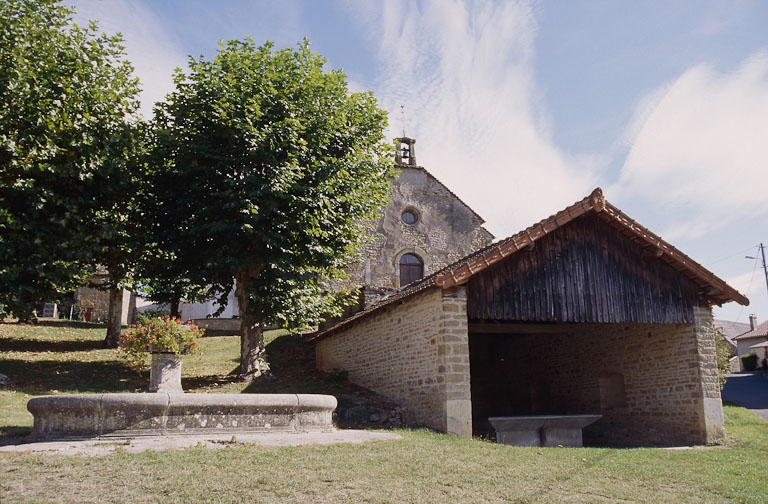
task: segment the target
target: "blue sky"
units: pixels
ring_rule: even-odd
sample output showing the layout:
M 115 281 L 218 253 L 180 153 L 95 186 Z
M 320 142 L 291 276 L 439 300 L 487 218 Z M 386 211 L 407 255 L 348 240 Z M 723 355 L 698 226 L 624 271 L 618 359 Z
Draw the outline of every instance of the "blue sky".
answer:
M 757 0 L 681 0 L 665 1 L 551 0 L 547 1 L 359 0 L 227 0 L 76 0 L 77 20 L 95 19 L 103 31 L 123 33 L 128 54 L 144 86 L 144 110 L 172 89 L 171 72 L 175 66 L 185 67 L 188 55 L 212 57 L 220 40 L 241 39 L 249 35 L 258 43 L 269 39 L 279 47 L 293 46 L 306 36 L 332 67 L 345 70 L 352 90 L 372 90 L 390 116 L 390 138 L 404 133 L 416 139 L 416 159 L 487 220 L 486 227 L 499 238 L 513 234 L 586 196 L 599 185 L 610 202 L 731 284 L 752 300 L 748 308 L 731 303 L 715 310 L 715 317 L 746 322 L 752 312 L 762 321 L 768 318 L 768 292 L 761 264 L 744 257 L 757 255 L 757 245 L 768 241 L 768 2 Z

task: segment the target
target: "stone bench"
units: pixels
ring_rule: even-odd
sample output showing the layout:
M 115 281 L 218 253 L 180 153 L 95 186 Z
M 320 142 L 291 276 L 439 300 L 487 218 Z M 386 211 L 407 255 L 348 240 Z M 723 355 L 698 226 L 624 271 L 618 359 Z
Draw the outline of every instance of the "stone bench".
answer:
M 332 414 L 337 405 L 336 397 L 327 395 L 305 394 L 194 394 L 172 393 L 106 393 L 99 394 L 63 395 L 35 397 L 29 400 L 27 408 L 34 416 L 34 425 L 30 440 L 43 440 L 66 438 L 121 437 L 217 433 L 222 434 L 250 432 L 327 430 L 332 428 Z
M 595 414 L 584 414 L 582 415 L 549 415 L 502 417 L 490 417 L 489 421 L 495 430 L 497 443 L 516 446 L 535 446 L 552 447 L 556 446 L 573 447 L 583 447 L 582 436 L 582 429 L 600 419 L 603 415 Z

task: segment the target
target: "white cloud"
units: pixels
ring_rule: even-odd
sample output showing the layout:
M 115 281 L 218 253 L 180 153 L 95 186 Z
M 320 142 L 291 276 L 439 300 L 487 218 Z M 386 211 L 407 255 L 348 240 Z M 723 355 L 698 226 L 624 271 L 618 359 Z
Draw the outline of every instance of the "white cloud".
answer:
M 734 302 L 728 303 L 722 307 L 715 307 L 714 312 L 715 318 L 737 321 L 746 322 L 750 314 L 764 312 L 764 308 L 768 302 L 768 297 L 766 297 L 766 284 L 762 269 L 755 262 L 755 267 L 752 271 L 724 278 L 726 283 L 748 297 L 751 303 L 747 306 L 741 306 Z M 762 316 L 758 318 L 762 321 Z
M 166 94 L 173 90 L 172 71 L 177 67 L 186 67 L 187 55 L 180 47 L 178 41 L 173 39 L 152 12 L 145 7 L 142 2 L 134 0 L 111 1 L 87 0 L 76 0 L 72 2 L 76 9 L 75 23 L 84 24 L 91 20 L 97 20 L 99 31 L 111 34 L 122 33 L 128 59 L 134 66 L 136 76 L 140 78 L 142 90 L 141 98 L 142 104 L 142 111 L 145 117 L 150 117 L 154 103 L 163 100 Z
M 753 218 L 768 213 L 768 72 L 768 52 L 759 52 L 747 59 L 734 73 L 719 76 L 709 65 L 698 65 L 688 70 L 675 81 L 652 94 L 638 109 L 636 121 L 630 129 L 631 147 L 617 184 L 610 190 L 624 198 L 637 198 L 664 210 L 673 210 L 676 218 L 665 231 L 669 239 L 688 239 L 721 229 L 726 225 L 747 217 Z
M 534 55 L 535 20 L 528 4 L 515 2 L 465 2 L 438 0 L 428 0 L 420 4 L 409 2 L 385 2 L 378 13 L 360 17 L 380 24 L 371 26 L 370 37 L 379 43 L 378 52 L 382 67 L 375 91 L 385 109 L 390 111 L 390 136 L 400 136 L 404 128 L 407 135 L 417 139 L 416 156 L 418 163 L 434 174 L 487 220 L 489 229 L 500 237 L 509 235 L 586 196 L 595 186 L 590 164 L 567 159 L 552 143 L 547 124 L 538 118 L 547 116 L 536 90 L 532 62 Z M 405 125 L 401 119 L 400 105 L 405 105 Z

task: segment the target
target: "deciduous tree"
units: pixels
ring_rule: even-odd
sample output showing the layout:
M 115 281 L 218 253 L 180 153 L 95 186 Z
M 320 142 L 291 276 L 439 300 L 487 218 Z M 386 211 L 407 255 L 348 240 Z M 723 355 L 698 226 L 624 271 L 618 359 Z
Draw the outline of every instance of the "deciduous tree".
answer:
M 384 141 L 385 115 L 370 92 L 349 92 L 344 72 L 325 69 L 326 59 L 311 51 L 307 40 L 293 49 L 276 50 L 270 42 L 258 47 L 250 39 L 224 43 L 212 60 L 190 58 L 189 72 L 175 71 L 176 88 L 156 110 L 154 125 L 157 161 L 154 174 L 163 225 L 167 257 L 178 263 L 172 269 L 193 285 L 225 296 L 235 288 L 241 316 L 241 375 L 249 377 L 260 375 L 264 325 L 275 323 L 296 328 L 318 320 L 331 308 L 331 297 L 323 281 L 342 274 L 346 259 L 362 240 L 358 222 L 372 215 L 386 200 L 391 167 L 390 145 Z
M 53 0 L 0 0 L 0 303 L 6 304 L 15 315 L 23 319 L 29 315 L 31 303 L 40 300 L 51 300 L 80 285 L 97 264 L 108 267 L 113 287 L 118 287 L 130 270 L 129 252 L 136 247 L 129 244 L 131 220 L 126 211 L 133 199 L 133 166 L 139 147 L 138 93 L 139 86 L 125 57 L 119 36 L 98 35 L 94 23 L 84 28 L 71 22 L 72 11 Z M 108 332 L 108 343 L 116 345 L 119 328 L 117 334 Z

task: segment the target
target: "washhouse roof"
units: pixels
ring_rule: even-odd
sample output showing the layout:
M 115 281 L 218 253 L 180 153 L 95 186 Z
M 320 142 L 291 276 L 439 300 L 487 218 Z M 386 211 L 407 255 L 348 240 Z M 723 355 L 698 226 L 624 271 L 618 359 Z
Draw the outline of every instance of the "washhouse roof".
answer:
M 428 289 L 436 288 L 445 289 L 465 283 L 473 276 L 524 249 L 531 247 L 538 240 L 559 228 L 584 215 L 593 214 L 641 247 L 650 258 L 664 262 L 697 285 L 701 296 L 712 304 L 721 305 L 727 302 L 734 301 L 742 305 L 749 305 L 749 300 L 714 274 L 661 238 L 629 217 L 605 199 L 601 188 L 596 188 L 590 195 L 559 212 L 511 236 L 470 255 L 422 279 L 407 286 L 370 307 L 355 314 L 322 332 L 309 341 L 314 341 L 346 328 L 378 312 Z

